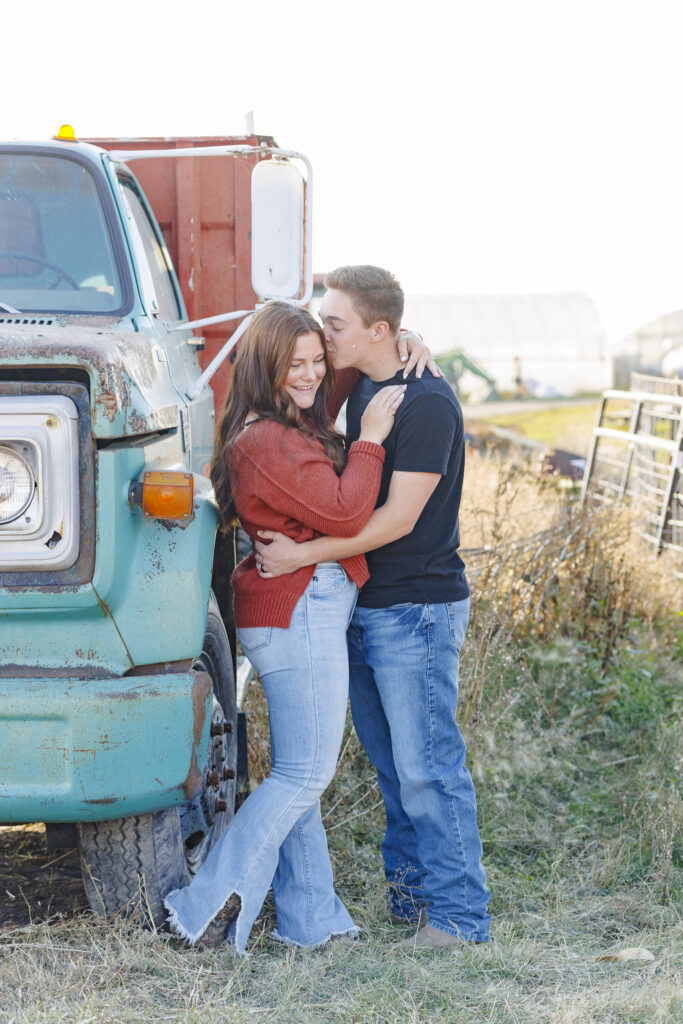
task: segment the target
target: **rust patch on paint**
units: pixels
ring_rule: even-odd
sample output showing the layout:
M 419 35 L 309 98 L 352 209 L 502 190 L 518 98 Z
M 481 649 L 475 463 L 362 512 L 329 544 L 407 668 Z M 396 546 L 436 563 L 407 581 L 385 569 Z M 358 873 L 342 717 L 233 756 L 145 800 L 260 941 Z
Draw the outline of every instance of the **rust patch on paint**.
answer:
M 144 684 L 141 683 L 142 689 L 134 689 L 118 691 L 113 691 L 107 695 L 110 700 L 132 701 L 141 698 L 160 698 L 165 695 L 160 689 L 144 688 Z
M 193 663 L 193 659 L 187 659 L 173 662 L 165 662 L 134 666 L 123 674 L 127 677 L 140 675 L 144 676 L 153 675 L 161 675 L 183 673 L 189 672 Z
M 66 370 L 72 367 L 84 370 L 90 378 L 93 409 L 101 407 L 105 419 L 113 424 L 120 409 L 124 412 L 121 436 L 177 428 L 179 420 L 177 404 L 164 405 L 159 402 L 159 395 L 165 394 L 167 402 L 171 396 L 166 385 L 167 369 L 155 359 L 148 338 L 109 319 L 98 322 L 98 318 L 81 316 L 71 319 L 57 318 L 54 325 L 39 334 L 32 329 L 14 325 L 0 331 L 0 362 L 7 368 L 41 367 L 49 377 L 51 368 Z
M 199 760 L 200 746 L 207 713 L 207 702 L 212 693 L 212 685 L 210 676 L 204 672 L 197 672 L 192 688 L 191 696 L 193 711 L 193 741 L 190 768 L 187 776 L 183 784 L 183 791 L 187 800 L 192 800 L 200 793 L 204 780 L 203 771 L 200 771 Z
M 55 678 L 63 679 L 84 680 L 117 679 L 121 676 L 97 666 L 68 666 L 47 668 L 43 666 L 33 666 L 7 663 L 0 665 L 0 678 L 34 679 Z
M 111 390 L 103 389 L 97 396 L 95 399 L 96 404 L 99 403 L 102 405 L 106 418 L 111 422 L 113 422 L 115 418 L 117 409 L 117 402 L 115 394 Z

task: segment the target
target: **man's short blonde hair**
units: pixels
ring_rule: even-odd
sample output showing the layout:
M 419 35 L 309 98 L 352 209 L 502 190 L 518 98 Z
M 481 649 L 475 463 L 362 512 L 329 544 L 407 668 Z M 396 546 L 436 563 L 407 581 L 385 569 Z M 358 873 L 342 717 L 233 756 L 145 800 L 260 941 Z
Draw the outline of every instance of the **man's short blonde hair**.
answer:
M 367 328 L 377 321 L 386 321 L 392 333 L 396 335 L 400 328 L 404 307 L 404 295 L 400 283 L 390 272 L 372 265 L 341 266 L 327 274 L 324 283 L 325 288 L 342 291 L 350 296 L 354 308 Z

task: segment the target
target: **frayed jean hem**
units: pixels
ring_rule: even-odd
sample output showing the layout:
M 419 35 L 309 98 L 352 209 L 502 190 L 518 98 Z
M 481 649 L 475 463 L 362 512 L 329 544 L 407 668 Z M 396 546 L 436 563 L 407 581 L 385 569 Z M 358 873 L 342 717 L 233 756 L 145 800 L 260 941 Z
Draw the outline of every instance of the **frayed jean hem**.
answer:
M 183 890 L 173 890 L 164 900 L 164 906 L 168 913 L 167 924 L 171 932 L 193 948 L 220 911 L 222 907 L 211 916 L 197 932 L 189 932 L 182 923 L 178 913 L 169 900 Z M 235 954 L 241 957 L 247 957 L 252 956 L 237 945 L 235 936 L 231 935 L 225 939 L 223 944 L 231 948 Z M 240 897 L 241 903 L 241 908 L 237 917 L 226 928 L 237 934 L 239 930 L 240 920 L 244 910 L 244 902 L 240 893 L 235 890 L 230 895 L 234 894 Z

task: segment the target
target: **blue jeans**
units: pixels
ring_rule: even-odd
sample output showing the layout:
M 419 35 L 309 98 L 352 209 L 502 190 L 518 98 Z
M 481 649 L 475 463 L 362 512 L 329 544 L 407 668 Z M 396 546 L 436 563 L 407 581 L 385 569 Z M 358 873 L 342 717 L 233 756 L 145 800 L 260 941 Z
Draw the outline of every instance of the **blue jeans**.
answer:
M 272 883 L 278 925 L 276 936 L 294 945 L 315 946 L 327 941 L 332 935 L 358 930 L 334 890 L 326 839 L 318 800 L 333 776 L 344 730 L 348 689 L 347 629 L 358 591 L 338 563 L 320 565 L 295 608 L 289 628 L 263 627 L 238 630 L 243 650 L 260 675 L 268 702 L 271 744 L 271 773 L 244 803 L 187 888 L 173 891 L 166 899 L 172 929 L 194 943 L 233 893 L 241 897 L 241 912 L 228 933 L 238 952 L 243 952 L 252 927 Z
M 414 922 L 426 908 L 431 926 L 473 941 L 489 941 L 490 933 L 487 903 L 490 896 L 481 862 L 482 849 L 477 826 L 474 786 L 465 762 L 465 744 L 455 721 L 458 690 L 459 655 L 468 622 L 469 600 L 444 604 L 401 604 L 382 609 L 356 608 L 348 635 L 351 708 L 356 731 L 376 770 L 385 805 L 387 824 L 382 850 L 393 914 Z

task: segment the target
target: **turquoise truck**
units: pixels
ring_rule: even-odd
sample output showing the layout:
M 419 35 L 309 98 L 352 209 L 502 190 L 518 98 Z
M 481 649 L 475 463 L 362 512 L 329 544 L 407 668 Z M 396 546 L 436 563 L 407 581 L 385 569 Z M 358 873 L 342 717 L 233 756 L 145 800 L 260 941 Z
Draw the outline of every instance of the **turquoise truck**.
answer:
M 258 302 L 276 297 L 303 304 L 310 298 L 310 166 L 303 155 L 278 149 L 270 139 L 120 141 L 80 142 L 65 125 L 52 140 L 0 143 L 0 824 L 46 822 L 48 841 L 76 833 L 85 888 L 92 909 L 99 915 L 140 914 L 161 926 L 165 893 L 189 881 L 234 814 L 238 770 L 246 755 L 235 686 L 235 648 L 229 579 L 234 562 L 234 540 L 219 533 L 208 470 L 213 444 L 215 413 L 227 386 L 231 353 Z M 233 227 L 223 252 L 216 243 L 221 224 Z

